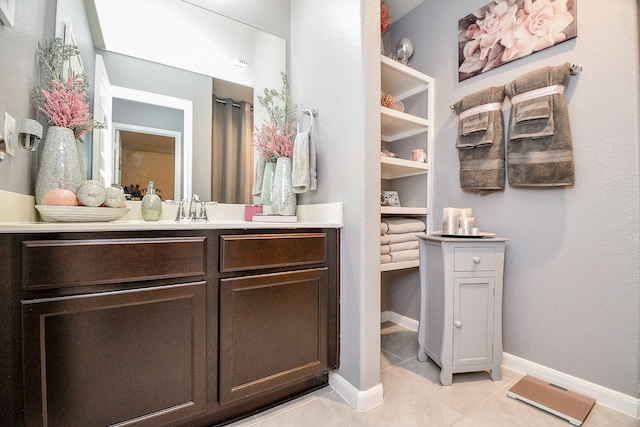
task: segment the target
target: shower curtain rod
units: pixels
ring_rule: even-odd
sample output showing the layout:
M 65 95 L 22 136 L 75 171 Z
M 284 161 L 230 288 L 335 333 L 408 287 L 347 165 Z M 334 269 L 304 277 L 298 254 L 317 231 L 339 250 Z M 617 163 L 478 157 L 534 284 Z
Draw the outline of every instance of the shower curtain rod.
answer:
M 227 104 L 227 101 L 223 99 L 216 98 L 215 101 L 222 104 Z M 232 106 L 240 108 L 241 106 L 241 105 L 236 103 L 232 103 Z M 253 110 L 253 108 L 251 105 L 251 110 Z

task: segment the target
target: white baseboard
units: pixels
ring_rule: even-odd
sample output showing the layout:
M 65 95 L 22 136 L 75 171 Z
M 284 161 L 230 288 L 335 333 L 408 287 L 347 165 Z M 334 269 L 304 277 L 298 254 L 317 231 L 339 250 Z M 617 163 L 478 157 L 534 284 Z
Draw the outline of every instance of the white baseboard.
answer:
M 399 325 L 416 332 L 418 331 L 419 321 L 399 314 L 395 312 L 389 311 L 381 311 L 381 323 L 388 321 Z
M 574 391 L 581 393 L 596 399 L 597 403 L 603 405 L 630 416 L 640 418 L 640 399 L 618 392 L 584 380 L 507 353 L 503 353 L 503 357 L 502 366 L 522 374 L 527 374 L 535 376 Z
M 329 376 L 329 383 L 332 389 L 338 393 L 351 407 L 358 411 L 365 411 L 380 405 L 383 404 L 383 388 L 381 383 L 367 390 L 361 391 L 356 388 L 339 374 L 332 371 Z

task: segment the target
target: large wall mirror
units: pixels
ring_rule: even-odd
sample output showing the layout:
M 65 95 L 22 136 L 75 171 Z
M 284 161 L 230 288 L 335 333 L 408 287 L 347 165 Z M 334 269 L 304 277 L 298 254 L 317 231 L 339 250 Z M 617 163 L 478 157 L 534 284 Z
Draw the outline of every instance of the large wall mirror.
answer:
M 282 38 L 207 10 L 204 0 L 57 0 L 56 37 L 63 37 L 80 48 L 84 70 L 92 84 L 95 119 L 107 123 L 107 129 L 94 132 L 83 147 L 88 176 L 106 185 L 117 183 L 124 186 L 146 186 L 148 180 L 162 182 L 162 198 L 181 199 L 197 193 L 201 199 L 233 203 L 252 203 L 251 188 L 253 176 L 253 152 L 251 130 L 267 116 L 256 100 L 265 88 L 280 88 L 281 72 L 286 70 L 286 41 Z M 220 124 L 228 119 L 233 121 L 230 129 L 221 129 Z M 174 176 L 159 176 L 166 171 Z

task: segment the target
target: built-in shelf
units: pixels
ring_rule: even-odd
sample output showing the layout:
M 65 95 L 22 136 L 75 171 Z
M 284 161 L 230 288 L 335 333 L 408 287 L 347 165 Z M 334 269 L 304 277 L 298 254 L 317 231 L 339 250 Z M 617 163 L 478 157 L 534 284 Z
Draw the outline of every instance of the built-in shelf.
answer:
M 419 162 L 391 157 L 381 156 L 381 179 L 394 179 L 426 174 L 429 170 L 429 163 Z
M 391 95 L 397 100 L 401 100 L 422 92 L 428 90 L 429 86 L 433 84 L 433 79 L 423 74 L 392 59 L 382 55 L 381 58 L 381 78 L 383 82 L 383 87 L 385 92 Z
M 398 270 L 412 268 L 419 267 L 419 260 L 413 260 L 411 261 L 384 263 L 381 264 L 381 272 Z
M 385 107 L 381 107 L 381 140 L 385 142 L 391 142 L 410 137 L 427 131 L 430 125 L 429 120 Z
M 428 163 L 418 162 L 401 158 L 382 156 L 380 161 L 381 179 L 387 181 L 383 186 L 397 191 L 402 199 L 405 194 L 413 206 L 401 207 L 381 206 L 380 213 L 382 217 L 403 216 L 413 217 L 425 222 L 427 232 L 431 231 L 432 176 L 431 172 L 433 148 L 434 79 L 412 68 L 381 54 L 381 92 L 390 95 L 397 101 L 404 100 L 407 106 L 406 112 L 381 106 L 381 147 L 392 152 L 401 153 L 406 157 L 410 149 L 423 148 L 426 152 Z M 385 272 L 419 267 L 420 261 L 417 259 L 413 261 L 381 263 L 380 270 Z M 424 100 L 427 108 L 423 115 L 424 108 L 420 103 Z M 407 147 L 406 143 L 411 143 L 412 147 Z M 406 180 L 401 178 L 418 177 Z M 411 114 L 420 111 L 420 115 Z

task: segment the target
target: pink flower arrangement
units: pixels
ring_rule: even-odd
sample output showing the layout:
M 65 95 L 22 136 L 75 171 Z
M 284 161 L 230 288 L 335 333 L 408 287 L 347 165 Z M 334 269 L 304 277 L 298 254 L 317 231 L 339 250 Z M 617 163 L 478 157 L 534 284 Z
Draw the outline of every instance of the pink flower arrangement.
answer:
M 265 120 L 261 128 L 256 127 L 255 140 L 254 144 L 260 156 L 267 162 L 275 162 L 277 158 L 291 157 L 293 150 L 293 139 L 295 132 L 289 129 L 289 123 L 285 123 L 283 133 L 280 133 L 274 120 L 269 121 Z
M 382 33 L 386 32 L 388 28 L 391 23 L 390 12 L 387 6 L 384 5 L 384 3 L 381 3 L 381 33 Z
M 44 113 L 48 119 L 49 124 L 56 126 L 68 128 L 73 130 L 75 138 L 78 139 L 84 134 L 91 130 L 94 126 L 88 126 L 91 121 L 91 117 L 84 81 L 80 78 L 69 78 L 64 82 L 52 80 L 50 85 L 51 87 L 50 91 L 41 88 L 41 92 L 44 100 L 44 105 L 39 106 L 38 110 Z
M 39 43 L 36 52 L 42 64 L 46 83 L 49 90 L 37 87 L 32 92 L 32 99 L 37 110 L 45 114 L 50 125 L 68 128 L 73 130 L 75 138 L 81 140 L 82 136 L 93 129 L 105 127 L 104 123 L 98 122 L 92 119 L 87 92 L 88 83 L 84 72 L 74 75 L 68 68 L 68 61 L 73 57 L 78 56 L 80 52 L 76 46 L 66 45 L 61 38 L 56 38 L 50 42 Z M 65 74 L 72 74 L 68 79 Z

